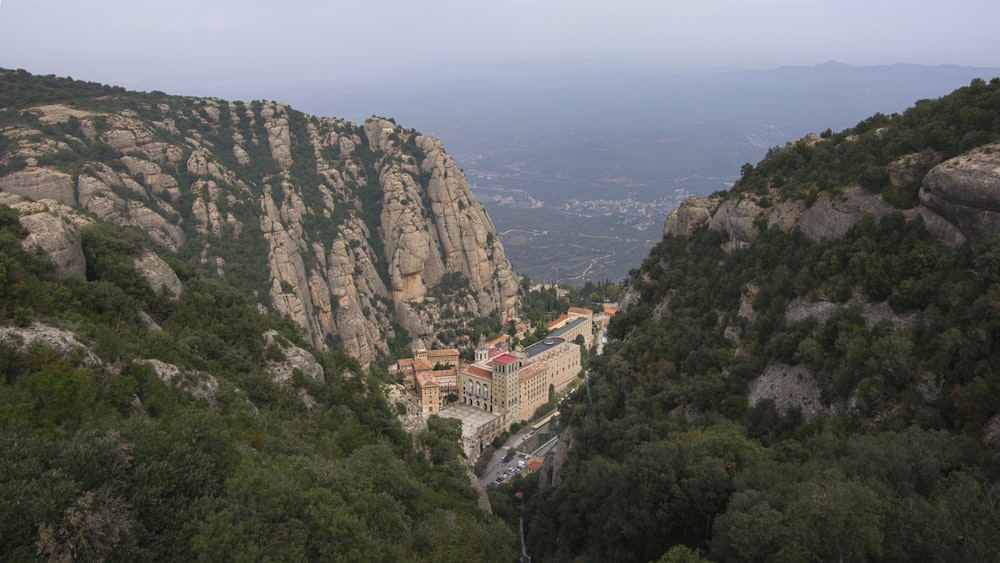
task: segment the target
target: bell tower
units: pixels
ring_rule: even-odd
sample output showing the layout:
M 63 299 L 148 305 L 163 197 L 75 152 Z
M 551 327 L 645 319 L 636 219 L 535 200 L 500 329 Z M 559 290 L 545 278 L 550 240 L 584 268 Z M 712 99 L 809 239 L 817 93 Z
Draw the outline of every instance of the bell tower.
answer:
M 488 356 L 488 350 L 486 347 L 484 335 L 480 333 L 477 344 L 477 347 L 475 351 L 475 362 L 477 363 L 482 362 L 487 360 Z
M 521 358 L 508 352 L 493 359 L 492 366 L 492 376 L 494 387 L 494 395 L 497 401 L 494 412 L 511 413 L 517 413 L 519 401 L 519 373 L 521 362 Z M 508 417 L 508 420 L 513 421 L 513 417 Z

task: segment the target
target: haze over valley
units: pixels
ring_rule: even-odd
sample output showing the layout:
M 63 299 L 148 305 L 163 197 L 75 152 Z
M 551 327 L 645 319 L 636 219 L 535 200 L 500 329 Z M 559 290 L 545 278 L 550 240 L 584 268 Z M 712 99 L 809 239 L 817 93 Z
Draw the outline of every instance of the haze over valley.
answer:
M 1000 44 L 996 1 L 720 0 L 677 2 L 573 0 L 271 1 L 4 0 L 0 6 L 0 452 L 0 561 L 332 561 L 495 562 L 1000 561 Z
M 975 78 L 999 75 L 999 69 L 916 65 L 855 66 L 830 61 L 817 65 L 741 71 L 669 72 L 655 65 L 634 63 L 617 72 L 596 60 L 474 68 L 477 80 L 388 82 L 361 86 L 314 85 L 307 89 L 275 89 L 272 94 L 317 115 L 340 113 L 358 122 L 373 113 L 393 117 L 442 139 L 466 175 L 476 196 L 484 203 L 517 270 L 535 280 L 580 285 L 586 281 L 619 280 L 639 264 L 661 237 L 663 220 L 687 195 L 705 195 L 731 187 L 744 163 L 757 163 L 769 150 L 810 133 L 849 128 L 874 113 L 899 113 L 919 99 L 940 97 Z

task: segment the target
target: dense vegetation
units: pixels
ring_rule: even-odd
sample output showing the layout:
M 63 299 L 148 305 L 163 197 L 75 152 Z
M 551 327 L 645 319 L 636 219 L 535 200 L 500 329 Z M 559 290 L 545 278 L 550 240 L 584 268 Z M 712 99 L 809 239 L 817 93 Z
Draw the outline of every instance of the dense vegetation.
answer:
M 898 212 L 877 220 L 863 219 L 841 240 L 816 243 L 765 225 L 750 246 L 728 253 L 721 249 L 722 235 L 703 228 L 689 238 L 666 237 L 628 281 L 640 300 L 612 322 L 606 355 L 593 359 L 589 380 L 560 411 L 571 428 L 572 446 L 555 487 L 539 487 L 537 477 L 523 482 L 529 550 L 535 559 L 548 561 L 771 560 L 996 561 L 1000 529 L 1000 465 L 997 417 L 1000 412 L 1000 239 L 979 239 L 953 249 L 930 237 L 920 220 L 908 221 Z M 1000 80 L 978 82 L 942 100 L 923 102 L 903 116 L 885 118 L 881 135 L 871 137 L 873 161 L 884 166 L 895 152 L 929 149 L 946 156 L 995 138 L 1000 128 Z M 777 151 L 746 174 L 737 190 L 749 190 L 758 176 L 771 185 L 825 187 L 813 177 L 820 170 L 840 170 L 822 153 L 836 144 Z M 770 368 L 793 366 L 819 390 L 817 409 L 778 408 L 771 398 L 748 404 L 749 384 Z M 908 131 L 934 131 L 944 122 L 954 144 L 933 144 L 934 133 L 902 148 L 889 148 Z M 972 121 L 989 129 L 981 135 L 969 133 L 951 111 L 990 109 Z M 830 316 L 787 314 L 819 300 L 834 305 Z M 797 151 L 809 154 L 793 164 L 784 161 Z M 845 176 L 830 179 L 833 185 L 851 181 Z
M 25 233 L 14 211 L 0 205 L 0 327 L 26 327 L 37 321 L 73 330 L 101 360 L 90 364 L 84 351 L 61 353 L 42 345 L 20 346 L 16 338 L 0 344 L 0 547 L 1 560 L 172 561 L 327 561 L 481 561 L 512 560 L 517 540 L 510 527 L 478 510 L 460 451 L 458 425 L 435 418 L 416 440 L 402 430 L 378 389 L 385 376 L 361 371 L 356 361 L 337 351 L 316 354 L 326 373 L 324 383 L 296 373 L 289 384 L 276 383 L 267 372 L 268 362 L 283 359 L 281 347 L 265 346 L 264 331 L 278 330 L 279 341 L 309 348 L 288 320 L 262 314 L 251 300 L 231 286 L 199 276 L 181 263 L 174 264 L 185 283 L 178 300 L 153 292 L 132 267 L 130 256 L 143 250 L 143 237 L 100 224 L 83 231 L 88 268 L 86 279 L 56 279 L 45 259 L 20 247 Z M 183 381 L 163 381 L 145 359 L 166 361 L 181 369 Z M 192 389 L 213 380 L 219 387 L 197 400 Z
M 837 191 L 844 186 L 859 184 L 882 195 L 885 200 L 901 208 L 915 206 L 922 177 L 933 165 L 984 144 L 1000 140 L 1000 78 L 994 78 L 988 83 L 979 79 L 947 96 L 934 100 L 922 100 L 901 114 L 877 114 L 863 121 L 853 128 L 835 134 L 828 130 L 819 139 L 803 139 L 783 148 L 773 148 L 758 166 L 744 165 L 741 178 L 728 195 L 750 192 L 766 195 L 769 189 L 778 188 L 782 198 L 814 199 L 821 190 Z M 902 159 L 909 159 L 914 170 L 906 181 L 890 184 L 890 170 Z

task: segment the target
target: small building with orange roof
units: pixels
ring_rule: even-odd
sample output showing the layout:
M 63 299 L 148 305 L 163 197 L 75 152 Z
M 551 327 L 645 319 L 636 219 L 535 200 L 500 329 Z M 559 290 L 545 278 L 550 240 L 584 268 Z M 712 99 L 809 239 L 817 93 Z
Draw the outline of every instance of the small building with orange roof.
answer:
M 415 389 L 423 412 L 434 413 L 441 411 L 441 400 L 438 381 L 431 372 L 424 371 L 417 374 L 415 380 Z

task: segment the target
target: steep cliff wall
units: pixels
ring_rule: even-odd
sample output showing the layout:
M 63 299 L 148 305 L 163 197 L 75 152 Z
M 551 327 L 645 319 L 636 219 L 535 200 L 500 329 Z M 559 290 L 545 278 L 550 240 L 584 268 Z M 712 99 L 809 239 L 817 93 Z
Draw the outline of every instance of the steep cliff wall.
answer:
M 506 322 L 519 307 L 519 280 L 482 205 L 472 195 L 465 177 L 438 140 L 400 127 L 390 120 L 372 118 L 361 126 L 339 119 L 305 115 L 279 102 L 228 102 L 216 99 L 175 97 L 152 92 L 15 108 L 20 118 L 4 122 L 0 147 L 0 192 L 36 201 L 42 199 L 84 211 L 96 220 L 141 229 L 159 249 L 255 293 L 264 305 L 298 323 L 316 346 L 340 345 L 366 365 L 389 348 L 389 344 L 404 330 L 421 346 L 464 344 L 463 326 L 473 319 L 494 314 Z M 64 275 L 82 275 L 78 236 L 62 210 L 48 224 L 63 230 L 38 245 L 57 258 Z

